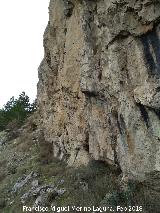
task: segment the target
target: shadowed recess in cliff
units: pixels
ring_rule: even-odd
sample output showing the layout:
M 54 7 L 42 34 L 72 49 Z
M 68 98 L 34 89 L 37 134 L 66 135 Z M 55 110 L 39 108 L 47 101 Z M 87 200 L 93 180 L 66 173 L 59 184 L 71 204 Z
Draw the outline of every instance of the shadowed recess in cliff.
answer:
M 144 105 L 143 105 L 139 103 L 135 104 L 138 106 L 136 107 L 139 107 L 141 115 L 147 127 L 148 129 L 149 127 L 149 118 L 148 113 Z
M 87 91 L 83 91 L 84 94 L 89 97 L 97 97 L 99 95 L 94 91 L 89 91 L 85 90 Z
M 147 34 L 148 35 L 144 35 L 141 37 L 141 41 L 143 45 L 144 51 L 145 59 L 148 65 L 150 70 L 150 74 L 159 76 L 160 74 L 160 40 L 156 32 L 157 31 L 154 31 Z
M 69 18 L 72 14 L 74 7 L 74 3 L 73 5 L 72 1 L 68 0 L 63 0 L 64 4 L 64 15 Z
M 122 114 L 120 114 L 118 119 L 117 120 L 117 124 L 121 135 L 124 135 L 126 130 L 126 125 L 123 117 Z

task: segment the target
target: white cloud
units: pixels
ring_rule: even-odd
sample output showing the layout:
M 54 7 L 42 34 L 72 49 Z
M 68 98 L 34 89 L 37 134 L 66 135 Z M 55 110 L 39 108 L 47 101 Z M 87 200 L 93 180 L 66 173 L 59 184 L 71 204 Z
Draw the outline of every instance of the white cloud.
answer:
M 6 0 L 0 2 L 0 24 L 1 28 L 0 37 L 0 107 L 7 102 L 12 95 L 16 97 L 21 93 L 19 92 L 25 91 L 30 98 L 34 99 L 36 95 L 36 86 L 38 79 L 38 73 L 37 69 L 43 57 L 43 33 L 47 24 L 48 20 L 48 10 L 49 0 Z

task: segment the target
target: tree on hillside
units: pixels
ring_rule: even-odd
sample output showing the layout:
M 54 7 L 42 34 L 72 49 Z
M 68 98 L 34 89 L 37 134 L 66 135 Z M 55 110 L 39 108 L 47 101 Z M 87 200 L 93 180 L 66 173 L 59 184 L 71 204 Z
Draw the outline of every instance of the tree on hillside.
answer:
M 13 97 L 11 97 L 9 101 L 6 103 L 2 109 L 0 109 L 0 130 L 4 130 L 11 122 L 16 122 L 17 125 L 20 126 L 22 125 L 27 117 L 36 110 L 36 102 L 33 102 L 31 105 L 29 98 L 25 93 L 26 92 L 22 92 L 19 96 L 18 99 L 16 99 Z

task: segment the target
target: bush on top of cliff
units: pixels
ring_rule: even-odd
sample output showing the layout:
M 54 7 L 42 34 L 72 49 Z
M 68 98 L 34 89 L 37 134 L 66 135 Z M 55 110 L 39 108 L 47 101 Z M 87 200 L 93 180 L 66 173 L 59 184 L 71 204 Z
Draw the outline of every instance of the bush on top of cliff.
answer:
M 36 109 L 36 101 L 35 101 L 32 103 L 30 103 L 29 97 L 24 93 L 26 92 L 22 92 L 16 100 L 14 97 L 11 97 L 9 101 L 6 103 L 2 109 L 0 109 L 0 131 L 7 129 L 10 129 L 19 127 L 23 124 L 27 117 L 33 113 Z

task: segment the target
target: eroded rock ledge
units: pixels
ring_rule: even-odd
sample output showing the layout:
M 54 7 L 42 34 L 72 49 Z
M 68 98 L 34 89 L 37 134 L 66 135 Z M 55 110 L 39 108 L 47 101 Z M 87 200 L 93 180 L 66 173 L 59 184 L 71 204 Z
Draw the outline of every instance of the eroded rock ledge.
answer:
M 41 117 L 40 122 L 41 127 L 44 131 L 45 139 L 53 144 L 54 155 L 61 159 L 66 158 L 69 165 L 74 165 L 86 164 L 92 159 L 105 161 L 109 163 L 119 165 L 122 170 L 124 175 L 141 180 L 145 179 L 148 175 L 156 172 L 160 172 L 160 23 L 160 2 L 155 0 L 51 0 L 49 8 L 49 20 L 48 25 L 44 34 L 44 42 L 45 56 L 39 68 L 38 99 L 38 109 Z

